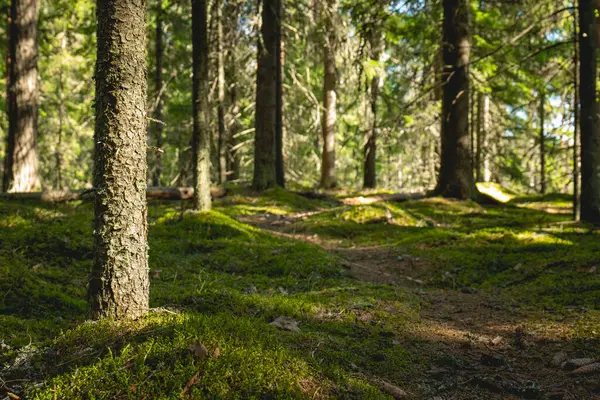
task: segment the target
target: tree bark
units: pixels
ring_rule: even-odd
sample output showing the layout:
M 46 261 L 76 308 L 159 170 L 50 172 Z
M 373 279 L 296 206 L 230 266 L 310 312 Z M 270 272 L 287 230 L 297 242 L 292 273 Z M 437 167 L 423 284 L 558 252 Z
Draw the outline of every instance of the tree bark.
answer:
M 574 89 L 573 94 L 573 124 L 574 128 L 573 151 L 573 220 L 578 222 L 580 214 L 579 192 L 580 182 L 579 164 L 580 160 L 580 148 L 579 144 L 580 130 L 580 122 L 579 107 L 580 103 L 579 86 L 579 46 L 577 34 L 578 16 L 577 6 L 574 10 L 573 29 L 573 45 L 574 49 L 573 60 L 573 85 Z M 600 29 L 597 29 L 597 36 Z
M 258 50 L 257 89 L 256 96 L 255 129 L 254 164 L 253 189 L 258 190 L 263 190 L 276 185 L 276 148 L 277 93 L 278 44 L 279 36 L 277 27 L 279 22 L 281 5 L 279 0 L 259 0 L 259 9 L 261 13 L 261 22 L 260 35 L 257 46 Z
M 470 52 L 469 23 L 468 4 L 467 0 L 444 0 L 443 42 L 444 66 L 443 76 L 444 80 L 442 107 L 442 140 L 441 163 L 437 186 L 435 193 L 441 196 L 462 199 L 475 199 L 478 193 L 475 185 L 471 168 L 471 159 L 469 137 L 469 79 L 468 68 Z
M 192 33 L 193 55 L 193 121 L 192 154 L 193 181 L 194 193 L 193 209 L 197 211 L 206 211 L 211 209 L 210 184 L 210 131 L 208 121 L 208 98 L 209 94 L 207 24 L 207 5 L 206 0 L 192 0 Z
M 221 184 L 225 182 L 227 174 L 227 160 L 228 156 L 227 145 L 227 132 L 225 128 L 225 87 L 224 50 L 223 25 L 223 14 L 224 0 L 217 0 L 216 9 L 217 47 L 217 103 L 218 125 L 218 183 Z
M 146 16 L 146 1 L 112 0 L 97 0 L 97 21 L 96 106 L 94 186 L 95 196 L 94 262 L 89 289 L 91 314 L 93 318 L 138 318 L 147 313 L 149 305 L 149 292 L 146 193 L 146 100 L 147 92 L 145 48 L 146 44 L 145 20 Z
M 227 133 L 227 181 L 233 181 L 239 179 L 240 171 L 240 160 L 239 151 L 235 147 L 237 144 L 237 135 L 240 125 L 238 121 L 240 117 L 240 107 L 238 102 L 237 89 L 237 78 L 236 74 L 237 68 L 236 50 L 238 37 L 238 31 L 237 27 L 239 18 L 240 8 L 239 3 L 232 2 L 228 2 L 225 9 L 224 37 L 225 49 L 224 54 L 226 58 L 225 69 L 225 82 L 227 83 L 229 104 L 229 116 L 226 123 Z
M 539 140 L 540 162 L 540 193 L 545 194 L 547 189 L 546 182 L 546 164 L 545 157 L 546 159 L 545 148 L 545 128 L 544 130 L 545 122 L 545 93 L 543 89 L 540 92 L 540 97 L 539 120 L 540 125 Z
M 155 108 L 153 118 L 158 121 L 163 121 L 164 92 L 163 85 L 163 60 L 164 56 L 163 37 L 163 17 L 164 11 L 162 7 L 162 0 L 160 0 L 157 6 L 156 15 L 155 46 L 155 60 L 154 89 L 156 93 Z M 160 186 L 163 168 L 162 159 L 162 151 L 158 150 L 163 148 L 163 136 L 164 128 L 162 123 L 158 122 L 152 122 L 150 126 L 152 127 L 151 132 L 157 150 L 152 153 L 155 155 L 155 163 L 152 176 L 152 186 Z
M 376 157 L 378 132 L 377 109 L 377 102 L 379 94 L 379 88 L 381 81 L 381 76 L 378 74 L 372 78 L 370 88 L 370 104 L 372 123 L 364 150 L 364 165 L 363 188 L 376 188 Z M 382 51 L 383 43 L 381 33 L 378 28 L 374 28 L 370 35 L 371 59 L 375 61 L 379 62 Z
M 283 76 L 284 54 L 282 46 L 282 23 L 281 0 L 276 0 L 278 4 L 276 8 L 280 10 L 280 14 L 276 24 L 277 34 L 277 48 L 276 52 L 277 56 L 276 77 L 276 116 L 275 139 L 275 156 L 276 178 L 276 183 L 281 187 L 285 187 L 285 176 L 283 150 Z
M 337 40 L 335 17 L 337 14 L 337 0 L 326 0 L 327 4 L 323 9 L 324 16 L 325 38 L 323 58 L 324 64 L 324 78 L 322 132 L 323 142 L 321 173 L 320 186 L 324 188 L 333 188 L 337 186 L 336 170 L 335 133 L 335 129 L 337 114 L 337 100 L 336 89 L 337 79 L 336 62 Z
M 38 55 L 37 29 L 39 10 L 39 0 L 11 0 L 10 14 L 8 76 L 8 117 L 9 121 L 2 191 L 24 192 L 38 190 L 40 186 L 38 172 L 37 135 L 38 106 L 39 98 L 38 71 L 37 67 Z
M 581 107 L 580 122 L 581 144 L 581 195 L 580 204 L 582 221 L 596 224 L 600 224 L 600 135 L 598 119 L 598 106 L 596 100 L 597 63 L 596 58 L 596 37 L 595 4 L 594 0 L 580 0 L 579 7 L 580 79 L 580 99 Z

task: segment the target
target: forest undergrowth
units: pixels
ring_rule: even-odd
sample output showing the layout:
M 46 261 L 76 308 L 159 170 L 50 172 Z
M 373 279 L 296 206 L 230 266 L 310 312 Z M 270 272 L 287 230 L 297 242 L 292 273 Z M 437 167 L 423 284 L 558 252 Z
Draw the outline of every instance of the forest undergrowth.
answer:
M 312 199 L 276 188 L 260 196 L 235 188 L 208 213 L 187 213 L 187 202 L 151 202 L 148 209 L 152 313 L 137 322 L 86 321 L 86 285 L 92 261 L 92 208 L 90 203 L 48 204 L 29 201 L 1 201 L 0 209 L 0 396 L 16 399 L 295 398 L 389 399 L 394 398 L 439 399 L 517 398 L 592 399 L 600 394 L 595 367 L 577 374 L 573 360 L 600 358 L 600 284 L 598 232 L 589 226 L 571 222 L 568 196 L 516 197 L 494 207 L 437 198 L 396 202 L 349 205 L 344 197 L 367 197 L 374 193 L 336 194 Z

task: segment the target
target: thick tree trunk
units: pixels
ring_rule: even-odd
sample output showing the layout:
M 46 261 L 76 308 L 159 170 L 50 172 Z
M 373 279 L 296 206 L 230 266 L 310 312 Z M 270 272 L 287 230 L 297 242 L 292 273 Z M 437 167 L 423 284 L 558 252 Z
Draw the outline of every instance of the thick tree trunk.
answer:
M 164 11 L 162 8 L 162 0 L 157 5 L 155 40 L 155 62 L 154 89 L 156 93 L 155 106 L 153 118 L 158 121 L 163 121 L 163 116 L 164 95 L 163 82 L 163 60 L 164 56 L 163 39 L 163 17 Z M 152 175 L 152 186 L 160 186 L 163 168 L 162 159 L 163 134 L 164 130 L 163 124 L 155 121 L 151 123 L 151 136 L 154 140 L 154 145 L 157 149 L 152 153 L 155 157 L 155 163 Z
M 228 141 L 227 137 L 227 132 L 225 126 L 225 85 L 224 52 L 223 23 L 223 14 L 224 0 L 217 0 L 216 9 L 217 45 L 217 103 L 218 125 L 218 183 L 221 184 L 225 182 L 227 174 L 228 155 L 227 146 Z
M 147 91 L 145 50 L 146 40 L 145 20 L 146 14 L 146 2 L 142 0 L 135 2 L 127 0 L 97 0 L 97 38 L 96 91 L 95 159 L 94 180 L 95 199 L 94 262 L 89 288 L 91 313 L 93 318 L 138 318 L 147 313 L 149 305 L 149 290 L 146 206 L 146 99 Z
M 324 188 L 332 188 L 337 186 L 336 169 L 335 134 L 335 130 L 337 114 L 337 101 L 336 88 L 337 80 L 336 61 L 337 39 L 335 17 L 337 14 L 337 0 L 327 0 L 327 6 L 323 8 L 325 31 L 325 38 L 323 59 L 324 63 L 324 78 L 322 132 L 323 142 L 321 173 L 320 186 Z
M 25 192 L 37 190 L 40 186 L 38 171 L 37 138 L 37 126 L 39 95 L 37 62 L 38 54 L 37 31 L 39 4 L 39 0 L 11 0 L 10 18 L 8 73 L 8 115 L 9 123 L 3 181 L 3 191 Z
M 600 127 L 598 121 L 598 106 L 596 100 L 596 82 L 597 78 L 596 59 L 596 37 L 595 0 L 579 0 L 579 18 L 580 68 L 580 97 L 581 109 L 580 120 L 581 142 L 581 197 L 580 204 L 582 221 L 600 224 Z
M 372 123 L 364 150 L 364 165 L 363 188 L 376 188 L 376 157 L 378 130 L 377 111 L 377 102 L 379 94 L 379 89 L 381 78 L 379 75 L 372 77 L 370 88 L 370 103 Z M 379 62 L 380 56 L 382 52 L 383 41 L 378 28 L 371 32 L 370 42 L 371 50 L 371 59 L 375 61 Z
M 194 196 L 194 210 L 199 211 L 206 211 L 211 209 L 210 185 L 210 134 L 208 122 L 208 98 L 209 94 L 207 23 L 207 5 L 206 0 L 192 0 L 192 32 L 193 54 L 193 126 L 192 149 L 192 161 Z
M 261 10 L 261 20 L 260 37 L 257 44 L 258 50 L 257 86 L 256 98 L 254 165 L 253 188 L 257 190 L 263 190 L 276 185 L 276 159 L 275 150 L 277 115 L 277 90 L 278 46 L 277 41 L 279 40 L 278 27 L 281 5 L 279 0 L 259 0 L 259 10 Z
M 445 84 L 443 88 L 442 115 L 442 140 L 441 163 L 436 194 L 446 197 L 465 199 L 473 199 L 477 197 L 477 190 L 475 186 L 471 166 L 471 159 L 469 139 L 469 81 L 468 68 L 470 52 L 468 4 L 467 0 L 444 0 L 444 15 L 443 30 L 444 34 L 443 47 L 445 68 L 443 74 Z
M 545 93 L 543 89 L 540 93 L 539 123 L 540 123 L 539 147 L 540 155 L 540 193 L 545 194 L 547 189 L 546 184 L 546 167 L 545 140 L 545 128 L 544 130 L 545 122 Z

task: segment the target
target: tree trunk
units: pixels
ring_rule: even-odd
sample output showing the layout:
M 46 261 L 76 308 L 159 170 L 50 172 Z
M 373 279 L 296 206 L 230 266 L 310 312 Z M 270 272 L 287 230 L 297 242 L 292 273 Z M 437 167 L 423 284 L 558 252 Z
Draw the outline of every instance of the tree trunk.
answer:
M 276 53 L 277 57 L 276 84 L 276 117 L 275 140 L 275 156 L 276 178 L 276 183 L 281 187 L 285 187 L 285 176 L 283 150 L 283 76 L 284 54 L 282 46 L 282 25 L 281 0 L 277 0 L 278 5 L 277 6 L 280 11 L 279 18 L 276 23 L 277 35 L 277 48 Z
M 237 135 L 240 125 L 238 121 L 240 117 L 240 108 L 237 96 L 237 66 L 236 51 L 238 36 L 238 24 L 240 9 L 239 3 L 231 2 L 227 2 L 225 10 L 224 37 L 224 55 L 227 61 L 224 63 L 225 71 L 225 82 L 227 82 L 229 105 L 229 111 L 226 125 L 227 135 L 227 181 L 233 181 L 239 179 L 240 169 L 240 158 L 238 149 L 236 149 L 237 141 Z
M 573 30 L 573 45 L 574 49 L 573 62 L 573 85 L 574 89 L 573 98 L 573 125 L 574 129 L 573 150 L 573 219 L 578 222 L 580 213 L 579 194 L 580 181 L 579 166 L 580 159 L 579 156 L 580 152 L 579 139 L 580 128 L 579 123 L 580 120 L 579 115 L 579 84 L 579 47 L 577 34 L 578 14 L 577 8 L 574 9 Z M 597 29 L 597 36 L 600 29 Z
M 155 50 L 155 62 L 154 89 L 156 93 L 155 106 L 153 118 L 158 121 L 162 122 L 163 118 L 164 92 L 163 85 L 163 59 L 164 55 L 163 40 L 163 17 L 164 11 L 162 7 L 162 0 L 160 0 L 156 12 Z M 162 156 L 163 136 L 164 128 L 162 123 L 154 121 L 150 125 L 152 128 L 151 132 L 154 139 L 156 149 L 153 153 L 155 156 L 155 163 L 152 176 L 152 186 L 160 186 L 163 168 L 162 161 Z
M 147 91 L 145 50 L 146 42 L 145 20 L 146 16 L 146 2 L 142 0 L 135 2 L 127 0 L 97 0 L 97 34 L 96 93 L 95 158 L 94 181 L 95 198 L 94 261 L 89 288 L 91 313 L 93 318 L 138 318 L 147 313 L 149 305 L 149 288 L 146 207 L 146 101 Z
M 256 97 L 255 130 L 254 166 L 253 189 L 262 190 L 275 186 L 276 182 L 276 159 L 275 150 L 277 115 L 277 91 L 278 43 L 279 38 L 278 31 L 278 23 L 280 16 L 280 8 L 281 4 L 279 0 L 259 0 L 259 9 L 261 13 L 261 20 L 260 37 L 257 44 L 258 50 L 257 88 Z
M 227 145 L 228 141 L 225 126 L 225 80 L 224 57 L 223 20 L 223 14 L 224 0 L 217 0 L 216 9 L 217 45 L 217 90 L 218 94 L 217 99 L 218 129 L 218 183 L 221 184 L 225 182 L 227 174 L 227 163 L 228 156 Z
M 39 8 L 39 0 L 11 0 L 10 18 L 8 73 L 9 77 L 8 88 L 8 117 L 9 121 L 2 191 L 25 192 L 39 190 L 40 184 L 38 173 L 37 136 L 37 126 L 39 95 L 37 62 L 38 54 L 37 31 Z
M 327 0 L 327 5 L 323 8 L 325 32 L 324 55 L 324 81 L 323 102 L 324 108 L 323 112 L 322 125 L 323 149 L 322 154 L 321 177 L 320 186 L 324 188 L 332 188 L 337 186 L 336 170 L 335 159 L 336 161 L 335 146 L 335 129 L 337 113 L 336 108 L 337 103 L 336 90 L 337 77 L 336 66 L 336 57 L 337 43 L 335 17 L 337 14 L 337 0 Z
M 379 94 L 379 89 L 381 78 L 378 74 L 372 78 L 370 88 L 370 103 L 372 122 L 371 127 L 364 150 L 364 167 L 363 188 L 376 188 L 376 157 L 378 130 L 377 111 L 377 102 Z M 373 60 L 379 62 L 380 56 L 382 52 L 383 42 L 379 29 L 374 29 L 370 36 L 371 58 Z
M 208 98 L 209 94 L 208 61 L 207 22 L 207 5 L 206 0 L 192 0 L 192 33 L 193 55 L 193 126 L 192 149 L 192 161 L 194 196 L 193 206 L 195 211 L 206 211 L 211 209 L 210 184 L 210 131 L 208 121 Z
M 441 163 L 436 194 L 446 197 L 465 199 L 473 199 L 477 197 L 477 190 L 475 186 L 471 166 L 471 159 L 469 139 L 469 80 L 468 69 L 470 50 L 468 4 L 467 0 L 444 0 L 444 17 L 443 28 L 444 38 L 443 47 L 445 68 L 443 73 L 445 85 L 443 89 L 442 112 L 442 140 Z
M 55 152 L 56 184 L 56 189 L 60 190 L 63 189 L 62 164 L 62 147 L 63 131 L 65 116 L 66 112 L 65 111 L 64 81 L 63 73 L 62 69 L 59 73 L 59 79 L 57 87 L 57 96 L 59 103 L 59 116 L 57 138 L 57 142 Z
M 580 201 L 581 213 L 581 221 L 600 224 L 600 134 L 597 114 L 598 110 L 596 99 L 596 28 L 594 0 L 580 0 L 579 4 L 580 82 L 580 96 L 581 108 L 580 121 L 581 143 L 581 197 Z
M 545 194 L 547 189 L 546 184 L 546 178 L 545 145 L 545 131 L 544 127 L 545 123 L 545 93 L 543 89 L 540 92 L 540 99 L 539 118 L 540 128 L 539 144 L 540 158 L 540 193 Z

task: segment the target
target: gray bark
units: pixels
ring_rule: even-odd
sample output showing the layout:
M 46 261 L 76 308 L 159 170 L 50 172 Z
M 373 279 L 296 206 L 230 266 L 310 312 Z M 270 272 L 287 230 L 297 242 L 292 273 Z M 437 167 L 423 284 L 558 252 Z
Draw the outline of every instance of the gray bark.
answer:
M 146 40 L 145 20 L 146 16 L 146 2 L 142 0 L 134 2 L 127 0 L 97 0 L 97 36 L 96 93 L 95 158 L 94 181 L 95 199 L 94 262 L 89 288 L 89 302 L 92 318 L 139 318 L 148 312 L 149 290 L 146 206 L 146 99 L 147 91 L 145 50 Z

